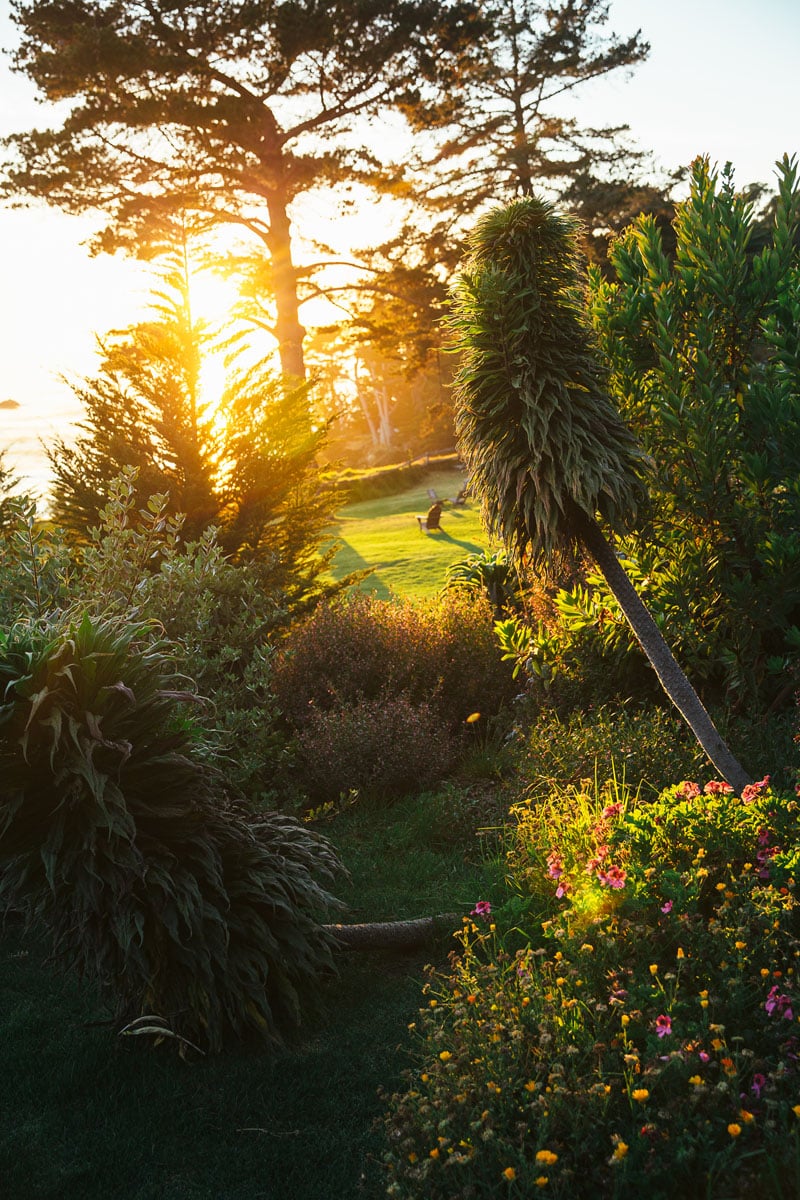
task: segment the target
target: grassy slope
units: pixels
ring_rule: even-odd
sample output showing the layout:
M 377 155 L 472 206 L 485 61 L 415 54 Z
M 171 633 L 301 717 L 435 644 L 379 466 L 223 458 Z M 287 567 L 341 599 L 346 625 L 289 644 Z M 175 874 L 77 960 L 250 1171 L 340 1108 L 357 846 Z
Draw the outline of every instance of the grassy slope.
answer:
M 274 1053 L 236 1048 L 215 1059 L 181 1063 L 172 1052 L 119 1041 L 106 1025 L 85 1024 L 108 1016 L 97 998 L 48 970 L 31 942 L 9 933 L 0 944 L 0 1192 L 2 1200 L 353 1200 L 383 1196 L 380 1135 L 373 1125 L 383 1110 L 378 1091 L 399 1086 L 407 1025 L 419 1007 L 421 968 L 431 955 L 443 962 L 446 945 L 404 956 L 343 954 L 340 977 L 326 984 L 326 1019 L 309 1025 L 300 1044 Z M 418 916 L 440 911 L 465 911 L 499 886 L 501 867 L 477 854 L 475 841 L 455 831 L 447 798 L 423 797 L 378 813 L 354 807 L 324 827 L 340 851 L 352 877 L 337 891 L 352 907 L 350 921 Z
M 339 523 L 334 531 L 343 544 L 334 562 L 333 573 L 336 579 L 370 565 L 376 569 L 360 586 L 386 599 L 391 595 L 426 597 L 436 594 L 444 584 L 447 566 L 487 546 L 487 538 L 481 524 L 477 505 L 473 501 L 462 507 L 444 507 L 441 532 L 420 533 L 415 515 L 425 515 L 431 503 L 427 490 L 431 488 L 442 498 L 455 497 L 464 483 L 465 475 L 449 468 L 431 472 L 424 483 L 398 494 L 350 505 L 341 510 Z

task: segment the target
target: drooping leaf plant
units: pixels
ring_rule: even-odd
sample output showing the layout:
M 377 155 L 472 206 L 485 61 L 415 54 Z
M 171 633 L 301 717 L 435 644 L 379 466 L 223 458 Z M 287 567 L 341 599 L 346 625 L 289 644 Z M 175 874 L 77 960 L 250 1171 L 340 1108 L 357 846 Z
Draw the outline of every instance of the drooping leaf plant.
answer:
M 176 1035 L 216 1051 L 227 1034 L 274 1038 L 297 1022 L 302 1007 L 318 993 L 321 976 L 332 968 L 333 937 L 320 926 L 320 916 L 336 903 L 327 888 L 340 865 L 328 842 L 285 815 L 272 812 L 256 816 L 244 813 L 226 795 L 220 779 L 196 752 L 194 731 L 167 656 L 140 627 L 83 619 L 79 625 L 44 635 L 28 623 L 0 635 L 0 910 L 19 910 L 48 934 L 55 957 L 110 993 L 121 1026 L 151 1014 L 166 1021 Z
M 455 288 L 451 322 L 463 360 L 456 381 L 456 425 L 460 449 L 467 462 L 490 532 L 500 536 L 516 559 L 536 565 L 551 560 L 559 549 L 582 547 L 594 557 L 665 690 L 722 776 L 739 792 L 750 780 L 723 740 L 625 572 L 599 521 L 613 533 L 629 528 L 647 495 L 647 459 L 608 396 L 606 371 L 597 355 L 581 301 L 577 222 L 536 197 L 528 197 L 485 214 L 471 237 L 469 254 Z

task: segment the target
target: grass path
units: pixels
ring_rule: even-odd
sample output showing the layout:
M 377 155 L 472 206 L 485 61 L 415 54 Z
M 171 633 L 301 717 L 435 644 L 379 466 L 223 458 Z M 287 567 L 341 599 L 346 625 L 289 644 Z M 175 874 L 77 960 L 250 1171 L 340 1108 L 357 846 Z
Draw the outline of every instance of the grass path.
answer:
M 473 502 L 457 507 L 445 506 L 439 532 L 420 533 L 415 515 L 425 515 L 431 503 L 427 488 L 432 488 L 441 499 L 456 496 L 465 482 L 465 476 L 454 469 L 433 471 L 423 484 L 394 495 L 349 505 L 342 509 L 334 532 L 343 544 L 334 561 L 332 573 L 336 579 L 369 566 L 375 570 L 360 586 L 384 599 L 394 595 L 424 598 L 437 594 L 444 585 L 447 568 L 453 563 L 487 547 L 487 539 L 480 520 L 478 506 Z

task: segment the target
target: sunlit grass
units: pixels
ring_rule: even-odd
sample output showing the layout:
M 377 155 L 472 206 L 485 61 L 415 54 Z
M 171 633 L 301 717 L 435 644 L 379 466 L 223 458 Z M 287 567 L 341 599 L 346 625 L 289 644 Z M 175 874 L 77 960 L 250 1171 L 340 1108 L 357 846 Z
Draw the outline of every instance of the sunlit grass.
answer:
M 480 520 L 478 505 L 473 500 L 462 506 L 445 505 L 439 532 L 420 532 L 415 516 L 425 516 L 431 504 L 428 488 L 444 499 L 457 496 L 465 481 L 463 473 L 456 470 L 433 471 L 424 482 L 397 494 L 349 505 L 342 509 L 334 532 L 343 544 L 333 563 L 333 576 L 337 579 L 368 566 L 374 572 L 359 585 L 383 598 L 393 595 L 422 598 L 435 595 L 444 586 L 447 568 L 453 563 L 488 546 L 488 540 Z

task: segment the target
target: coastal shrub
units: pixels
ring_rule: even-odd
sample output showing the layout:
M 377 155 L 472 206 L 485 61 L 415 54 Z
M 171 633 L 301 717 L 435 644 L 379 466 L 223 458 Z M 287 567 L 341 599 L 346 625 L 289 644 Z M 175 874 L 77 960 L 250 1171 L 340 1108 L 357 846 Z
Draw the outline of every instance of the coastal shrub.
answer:
M 800 929 L 795 885 L 800 851 L 796 798 L 773 794 L 765 778 L 734 797 L 723 782 L 682 782 L 648 805 L 624 788 L 591 793 L 565 788 L 544 805 L 520 809 L 509 864 L 518 891 L 499 912 L 479 901 L 459 934 L 460 947 L 448 972 L 431 970 L 425 986 L 425 1004 L 412 1028 L 417 1058 L 404 1092 L 391 1098 L 386 1119 L 388 1194 L 395 1197 L 472 1200 L 499 1196 L 620 1197 L 644 1192 L 658 1200 L 675 1197 L 793 1197 L 800 1169 L 800 1105 L 798 1101 L 798 1048 Z
M 495 715 L 515 692 L 510 666 L 501 662 L 494 636 L 491 610 L 486 599 L 453 592 L 427 603 L 381 601 L 373 596 L 354 594 L 317 608 L 308 619 L 291 630 L 275 663 L 274 687 L 281 707 L 297 729 L 303 728 L 316 710 L 333 708 L 390 694 L 405 694 L 413 704 L 432 704 L 445 726 L 457 731 L 472 712 Z
M 297 740 L 297 763 L 305 790 L 313 803 L 327 803 L 352 790 L 364 795 L 386 800 L 417 790 L 423 790 L 447 774 L 456 758 L 456 739 L 442 723 L 437 709 L 425 700 L 414 704 L 406 694 L 385 693 L 372 699 L 363 698 L 331 709 L 314 709 L 300 731 Z
M 332 969 L 331 940 L 320 925 L 321 914 L 335 902 L 327 889 L 339 864 L 326 840 L 283 814 L 249 816 L 229 799 L 219 774 L 198 747 L 203 731 L 192 723 L 191 701 L 166 654 L 145 627 L 85 619 L 45 635 L 29 624 L 0 635 L 0 908 L 22 911 L 48 938 L 55 958 L 107 991 L 120 1026 L 150 1014 L 167 1022 L 171 1033 L 216 1051 L 227 1034 L 272 1039 L 297 1023 L 302 1007 L 314 999 L 322 974 Z
M 526 796 L 536 799 L 548 796 L 554 789 L 586 780 L 605 782 L 616 777 L 642 788 L 643 794 L 652 797 L 662 791 L 672 779 L 693 776 L 701 767 L 705 757 L 690 732 L 673 712 L 662 707 L 647 707 L 631 703 L 591 705 L 563 716 L 547 708 L 539 709 L 531 728 L 517 729 L 515 738 L 517 763 L 520 775 L 526 782 Z

